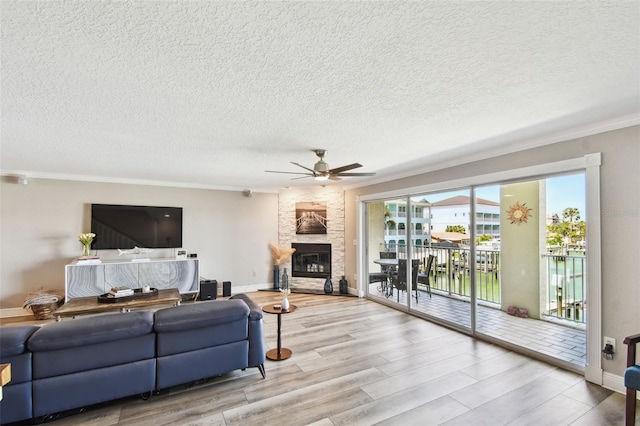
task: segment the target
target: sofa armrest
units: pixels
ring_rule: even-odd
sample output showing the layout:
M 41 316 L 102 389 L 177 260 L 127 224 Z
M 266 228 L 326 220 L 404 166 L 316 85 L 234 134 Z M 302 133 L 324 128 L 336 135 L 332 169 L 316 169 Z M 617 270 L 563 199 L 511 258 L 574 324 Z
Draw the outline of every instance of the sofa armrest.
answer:
M 266 346 L 264 341 L 263 320 L 263 312 L 261 307 L 247 295 L 242 293 L 233 296 L 229 299 L 241 300 L 249 307 L 250 311 L 248 324 L 249 344 L 249 366 L 254 367 L 263 366 L 265 360 Z M 264 370 L 261 369 L 263 376 L 264 378 Z
M 259 320 L 263 318 L 263 312 L 261 307 L 247 295 L 243 293 L 239 293 L 229 298 L 231 299 L 238 299 L 242 300 L 246 303 L 250 310 L 249 319 L 251 321 Z

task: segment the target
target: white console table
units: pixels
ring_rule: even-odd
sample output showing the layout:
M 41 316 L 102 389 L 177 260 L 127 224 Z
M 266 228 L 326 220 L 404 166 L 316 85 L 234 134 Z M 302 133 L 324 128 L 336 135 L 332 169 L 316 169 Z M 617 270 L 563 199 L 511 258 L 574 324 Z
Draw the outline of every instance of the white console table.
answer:
M 99 264 L 69 264 L 65 266 L 65 292 L 67 300 L 78 297 L 95 296 L 107 293 L 112 287 L 125 286 L 131 288 L 141 288 L 148 285 L 153 288 L 162 289 L 177 288 L 180 293 L 196 293 L 199 288 L 199 266 L 198 259 L 187 258 L 189 259 L 153 259 L 143 262 L 119 261 L 104 261 Z

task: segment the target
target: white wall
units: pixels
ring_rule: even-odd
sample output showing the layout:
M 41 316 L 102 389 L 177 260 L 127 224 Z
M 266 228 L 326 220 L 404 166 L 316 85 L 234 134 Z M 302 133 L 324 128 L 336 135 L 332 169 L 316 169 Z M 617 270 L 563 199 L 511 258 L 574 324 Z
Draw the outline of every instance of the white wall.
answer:
M 0 309 L 21 307 L 26 293 L 41 287 L 45 289 L 64 289 L 64 265 L 81 254 L 82 248 L 76 237 L 79 232 L 90 232 L 90 203 L 174 206 L 183 207 L 183 246 L 190 252 L 197 253 L 200 263 L 200 275 L 204 278 L 231 281 L 233 286 L 262 285 L 266 288 L 272 280 L 271 258 L 267 242 L 278 240 L 278 194 L 253 193 L 252 197 L 246 197 L 239 191 L 224 191 L 68 181 L 40 179 L 30 179 L 26 187 L 5 176 L 0 183 Z M 160 257 L 173 256 L 173 250 L 158 250 L 151 254 Z M 102 257 L 114 257 L 114 251 L 100 251 Z

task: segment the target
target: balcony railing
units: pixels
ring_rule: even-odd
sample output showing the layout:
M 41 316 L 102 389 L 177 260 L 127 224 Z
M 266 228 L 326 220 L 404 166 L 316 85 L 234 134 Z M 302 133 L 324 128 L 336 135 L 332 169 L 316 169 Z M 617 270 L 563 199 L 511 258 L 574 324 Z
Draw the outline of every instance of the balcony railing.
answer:
M 424 260 L 430 255 L 436 256 L 431 273 L 431 289 L 453 297 L 466 299 L 470 298 L 470 273 L 469 262 L 470 252 L 469 248 L 449 247 L 437 247 L 413 246 L 413 258 Z M 499 251 L 476 250 L 476 261 L 475 270 L 477 274 L 478 291 L 477 298 L 482 301 L 495 304 L 500 304 L 499 267 Z M 396 245 L 385 249 L 389 251 L 396 251 L 399 258 L 406 258 L 406 245 Z
M 388 229 L 384 231 L 386 236 L 406 235 L 407 233 L 406 229 Z M 412 233 L 414 236 L 419 235 L 430 235 L 430 233 L 428 229 L 424 229 L 420 230 L 416 230 L 412 230 Z
M 545 255 L 541 256 L 546 260 L 547 281 L 546 306 L 544 314 L 553 317 L 567 319 L 585 324 L 586 306 L 586 287 L 585 276 L 586 268 L 584 256 L 568 255 Z
M 546 269 L 546 276 L 542 277 L 541 284 L 546 290 L 546 299 L 542 314 L 547 316 L 584 323 L 586 308 L 586 287 L 584 278 L 585 264 L 585 256 L 555 255 L 543 255 Z M 470 248 L 413 246 L 413 258 L 424 260 L 420 267 L 424 268 L 424 261 L 430 255 L 436 256 L 431 273 L 431 289 L 447 296 L 464 299 L 470 299 Z M 477 299 L 485 303 L 499 305 L 501 301 L 500 274 L 500 251 L 496 250 L 476 248 L 476 258 L 474 270 L 476 274 L 477 290 Z M 392 245 L 384 248 L 388 251 L 396 251 L 398 258 L 406 258 L 407 251 L 405 245 Z

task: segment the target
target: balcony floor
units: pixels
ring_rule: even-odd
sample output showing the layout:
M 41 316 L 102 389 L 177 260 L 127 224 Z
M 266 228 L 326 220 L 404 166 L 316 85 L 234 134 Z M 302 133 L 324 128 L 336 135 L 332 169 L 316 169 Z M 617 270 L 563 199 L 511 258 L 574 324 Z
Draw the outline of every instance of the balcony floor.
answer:
M 504 341 L 511 345 L 515 345 L 570 364 L 578 370 L 583 370 L 586 362 L 586 334 L 585 325 L 577 322 L 557 320 L 553 321 L 539 320 L 531 318 L 519 318 L 493 307 L 478 305 L 477 310 L 476 332 L 498 340 Z M 430 299 L 428 293 L 419 287 L 418 296 L 418 304 L 412 296 L 412 310 L 435 317 L 460 327 L 470 329 L 471 325 L 470 309 L 472 305 L 467 301 L 450 297 L 434 291 Z M 394 289 L 394 294 L 387 298 L 379 289 L 379 283 L 369 284 L 369 295 L 375 300 L 381 300 L 385 303 L 398 303 L 398 297 Z M 399 301 L 401 305 L 406 306 L 407 292 L 400 292 Z

